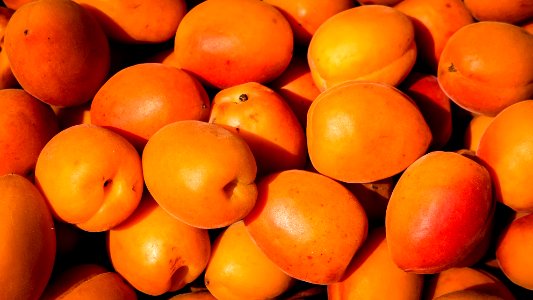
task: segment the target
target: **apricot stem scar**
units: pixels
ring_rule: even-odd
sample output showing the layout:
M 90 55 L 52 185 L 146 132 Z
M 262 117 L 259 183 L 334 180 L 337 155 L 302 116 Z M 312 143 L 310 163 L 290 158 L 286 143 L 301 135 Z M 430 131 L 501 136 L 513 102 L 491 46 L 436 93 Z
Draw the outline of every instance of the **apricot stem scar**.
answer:
M 454 65 L 452 62 L 448 68 L 448 71 L 451 72 L 457 72 L 457 70 Z
M 242 102 L 244 102 L 248 100 L 248 98 L 247 94 L 242 94 L 239 96 L 239 100 Z

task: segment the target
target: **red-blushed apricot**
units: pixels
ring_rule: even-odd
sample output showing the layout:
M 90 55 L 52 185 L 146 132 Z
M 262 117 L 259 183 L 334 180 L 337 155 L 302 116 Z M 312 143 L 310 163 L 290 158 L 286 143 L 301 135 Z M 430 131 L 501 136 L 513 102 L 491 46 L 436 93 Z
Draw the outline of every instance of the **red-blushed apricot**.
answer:
M 367 239 L 360 250 L 356 253 L 342 279 L 338 282 L 328 285 L 327 289 L 328 299 L 332 300 L 351 299 L 413 299 L 413 300 L 421 298 L 424 281 L 423 275 L 418 274 L 402 270 L 395 264 L 390 255 L 388 248 L 387 240 L 385 236 L 385 228 L 381 226 L 370 231 Z
M 126 139 L 110 130 L 94 125 L 82 124 L 67 128 L 55 135 L 44 147 L 38 156 L 35 172 L 36 183 L 48 202 L 55 217 L 65 222 L 73 224 L 86 231 L 106 231 L 124 221 L 136 208 L 141 198 L 143 190 L 143 181 L 141 159 L 137 151 Z
M 114 40 L 124 43 L 139 43 L 137 44 L 160 43 L 165 42 L 172 39 L 180 22 L 187 11 L 187 4 L 185 0 L 160 0 L 156 1 L 148 0 L 141 1 L 123 0 L 114 1 L 98 0 L 73 0 L 81 5 L 92 14 L 97 19 L 108 36 Z
M 167 292 L 177 291 L 197 278 L 204 271 L 210 256 L 211 247 L 208 232 L 203 229 L 195 228 L 184 223 L 170 215 L 158 205 L 147 192 L 137 210 L 125 221 L 108 231 L 108 251 L 111 262 L 115 270 L 125 278 L 136 289 L 146 294 L 154 296 L 161 295 Z
M 243 138 L 220 125 L 194 120 L 183 120 L 166 125 L 156 132 L 148 141 L 142 154 L 142 162 L 145 182 L 148 189 L 158 204 L 175 217 L 192 226 L 209 229 L 224 227 L 244 218 L 254 207 L 257 196 L 257 190 L 255 182 L 257 168 L 254 156 Z
M 274 79 L 282 73 L 290 63 L 293 49 L 293 34 L 289 23 L 280 11 L 266 2 L 254 0 L 213 0 L 203 2 L 190 9 L 181 22 L 177 29 L 174 43 L 175 55 L 179 66 L 185 70 L 194 74 L 205 84 L 219 88 L 227 88 L 235 85 L 253 81 L 260 83 L 265 83 Z
M 326 176 L 305 170 L 287 170 L 262 177 L 257 183 L 258 189 L 257 203 L 254 208 L 244 219 L 245 225 L 252 238 L 267 257 L 290 276 L 303 281 L 318 284 L 329 284 L 340 280 L 354 254 L 358 251 L 367 236 L 368 222 L 364 210 L 354 195 L 341 184 Z
M 451 268 L 434 275 L 426 281 L 426 288 L 424 297 L 428 299 L 433 299 L 456 291 L 469 290 L 488 293 L 499 296 L 507 300 L 514 300 L 515 298 L 508 288 L 500 279 L 488 272 L 481 269 L 470 267 L 462 267 L 458 268 Z
M 533 195 L 530 191 L 533 178 L 533 158 L 531 154 L 533 150 L 533 121 L 531 117 L 533 113 L 533 100 L 527 100 L 513 104 L 495 116 L 483 133 L 479 142 L 476 154 L 483 162 L 491 174 L 494 186 L 496 199 L 516 211 L 533 212 Z
M 388 204 L 385 219 L 386 232 L 389 249 L 393 260 L 402 270 L 419 273 L 437 273 L 450 268 L 461 266 L 466 262 L 470 263 L 470 256 L 485 239 L 490 229 L 495 207 L 491 192 L 491 179 L 489 173 L 482 165 L 467 157 L 453 152 L 435 151 L 427 154 L 418 159 L 403 172 L 395 186 Z
M 0 237 L 2 241 L 0 248 L 0 295 L 0 299 L 39 299 L 50 279 L 54 266 L 56 251 L 56 236 L 52 216 L 42 196 L 34 185 L 26 178 L 16 174 L 7 174 L 0 177 L 0 192 L 2 204 L 2 210 L 0 210 L 0 218 L 2 225 L 0 229 Z
M 110 52 L 107 38 L 102 29 L 94 17 L 76 2 L 68 0 L 36 0 L 19 7 L 12 16 L 5 30 L 4 47 L 10 63 L 12 72 L 20 85 L 29 93 L 42 101 L 52 105 L 69 106 L 77 105 L 90 101 L 107 76 L 110 66 Z
M 291 108 L 279 94 L 264 85 L 254 82 L 249 82 L 230 87 L 220 91 L 214 96 L 208 122 L 223 126 L 241 136 L 248 144 L 255 158 L 259 175 L 290 169 L 303 169 L 307 160 L 306 141 L 303 129 Z
M 408 95 L 417 105 L 424 117 L 432 133 L 432 140 L 430 148 L 435 150 L 442 149 L 448 142 L 452 134 L 452 118 L 451 101 L 442 90 L 435 75 L 416 72 L 411 72 L 399 88 Z
M 390 177 L 401 172 L 415 160 L 426 153 L 432 139 L 431 132 L 422 114 L 414 102 L 406 95 L 391 85 L 373 82 L 349 81 L 329 89 L 318 96 L 310 106 L 307 119 L 307 143 L 309 156 L 313 166 L 317 171 L 325 175 L 344 182 L 359 183 L 371 182 Z
M 116 271 L 110 271 L 101 265 L 89 263 L 72 266 L 54 277 L 54 278 L 47 287 L 43 295 L 42 300 L 54 300 L 59 299 L 66 300 L 89 299 L 124 300 L 134 300 L 138 298 L 136 292 Z
M 270 4 L 277 8 L 281 11 L 288 21 L 294 34 L 294 37 L 297 44 L 307 46 L 319 26 L 330 17 L 340 12 L 351 8 L 355 6 L 354 0 L 295 0 L 291 1 L 275 0 L 264 0 L 265 2 Z
M 290 288 L 294 282 L 294 279 L 285 273 L 273 262 L 264 253 L 255 243 L 251 237 L 242 221 L 238 221 L 229 226 L 221 233 L 217 237 L 213 244 L 212 253 L 205 272 L 204 281 L 207 288 L 217 299 L 273 299 L 279 296 Z
M 526 0 L 495 0 L 491 1 L 475 0 L 464 0 L 464 4 L 478 21 L 496 21 L 515 24 L 525 20 L 533 16 L 533 2 Z
M 308 59 L 311 72 L 316 85 L 322 91 L 349 80 L 372 81 L 385 83 L 396 86 L 408 75 L 415 63 L 417 54 L 414 29 L 411 21 L 406 15 L 391 7 L 380 5 L 364 5 L 345 10 L 329 18 L 317 29 L 310 42 L 308 49 Z
M 151 135 L 165 125 L 176 121 L 189 119 L 207 121 L 209 114 L 210 103 L 207 93 L 198 80 L 191 75 L 180 69 L 159 63 L 140 63 L 125 68 L 116 73 L 103 84 L 96 94 L 91 104 L 91 123 L 108 128 L 124 136 L 138 149 L 142 149 Z
M 427 69 L 432 73 L 436 72 L 441 53 L 450 36 L 463 26 L 473 23 L 474 19 L 464 4 L 462 0 L 403 0 L 393 7 L 410 17 L 413 23 L 415 31 L 415 38 L 417 46 L 417 61 L 420 67 Z
M 36 162 L 40 152 L 47 142 L 59 131 L 57 118 L 50 106 L 40 101 L 21 89 L 0 89 L 0 96 L 0 134 L 0 174 L 14 173 L 32 178 Z
M 533 43 L 533 36 L 521 27 L 507 23 L 490 21 L 483 21 L 473 23 L 462 27 L 451 36 L 442 51 L 438 66 L 437 75 L 440 86 L 451 100 L 464 109 L 475 114 L 494 116 L 506 107 L 519 101 L 533 98 Z

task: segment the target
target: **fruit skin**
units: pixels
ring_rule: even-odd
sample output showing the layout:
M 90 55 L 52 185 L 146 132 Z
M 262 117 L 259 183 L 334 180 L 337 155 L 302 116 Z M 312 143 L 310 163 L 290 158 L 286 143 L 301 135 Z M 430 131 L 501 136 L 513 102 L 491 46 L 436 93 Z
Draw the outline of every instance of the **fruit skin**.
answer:
M 437 75 L 440 86 L 452 101 L 464 109 L 474 114 L 482 114 L 490 116 L 494 116 L 511 104 L 533 97 L 533 36 L 521 27 L 506 23 L 490 21 L 482 21 L 473 23 L 462 27 L 451 36 L 442 51 L 438 66 Z
M 0 174 L 14 173 L 32 178 L 39 153 L 48 141 L 59 131 L 57 118 L 50 106 L 40 101 L 21 89 L 0 89 L 0 128 L 3 128 L 0 132 Z
M 156 132 L 148 141 L 142 154 L 143 173 L 147 188 L 157 202 L 168 212 L 175 217 L 192 226 L 207 229 L 221 228 L 229 225 L 243 218 L 251 211 L 255 204 L 257 196 L 257 190 L 255 182 L 257 171 L 255 159 L 249 147 L 241 137 L 220 125 L 194 120 L 183 120 L 166 125 Z
M 489 2 L 481 0 L 464 0 L 464 4 L 478 21 L 496 21 L 514 24 L 524 21 L 531 18 L 533 14 L 533 2 L 526 0 L 514 0 L 510 1 L 502 0 L 494 0 Z
M 73 266 L 59 274 L 50 283 L 47 287 L 43 295 L 42 300 L 46 300 L 61 299 L 65 300 L 88 299 L 125 300 L 133 300 L 137 299 L 137 295 L 134 289 L 124 281 L 124 279 L 117 273 L 113 271 L 109 271 L 102 266 L 90 263 L 86 263 Z
M 494 118 L 494 117 L 483 115 L 477 115 L 473 116 L 467 126 L 464 137 L 464 141 L 463 148 L 471 150 L 475 153 L 478 149 L 479 143 L 484 132 Z
M 143 190 L 143 182 L 141 162 L 140 156 L 132 145 L 120 135 L 102 127 L 90 124 L 83 124 L 70 127 L 58 133 L 45 145 L 38 157 L 35 172 L 36 184 L 45 197 L 55 217 L 65 222 L 73 224 L 86 231 L 99 232 L 108 230 L 126 219 L 135 209 L 140 201 Z
M 262 1 L 252 0 L 216 0 L 205 1 L 192 8 L 183 18 L 176 32 L 175 41 L 175 55 L 179 66 L 198 77 L 204 84 L 221 89 L 252 81 L 263 83 L 269 82 L 281 74 L 289 64 L 292 56 L 293 46 L 293 35 L 290 25 L 281 12 L 274 7 Z
M 3 208 L 0 212 L 0 219 L 4 223 L 0 228 L 0 235 L 2 242 L 0 249 L 1 260 L 0 261 L 0 299 L 39 299 L 50 279 L 54 265 L 56 252 L 56 236 L 52 216 L 43 197 L 36 188 L 28 179 L 16 174 L 7 174 L 0 177 L 0 197 Z
M 347 183 L 363 183 L 376 181 L 398 174 L 426 152 L 432 139 L 431 131 L 419 109 L 409 97 L 394 87 L 383 83 L 371 82 L 349 81 L 329 89 L 318 96 L 310 106 L 307 118 L 307 145 L 309 156 L 313 166 L 319 173 Z
M 279 296 L 290 288 L 294 282 L 293 278 L 286 274 L 265 255 L 252 239 L 242 221 L 238 221 L 229 226 L 221 233 L 217 237 L 213 244 L 212 253 L 205 272 L 204 281 L 207 288 L 214 296 L 220 299 L 273 299 Z
M 161 43 L 172 39 L 181 20 L 187 11 L 187 5 L 185 0 L 166 0 L 154 1 L 146 0 L 142 1 L 122 0 L 109 1 L 101 0 L 75 0 L 93 15 L 97 19 L 107 35 L 112 39 L 123 43 L 140 44 Z
M 5 51 L 0 51 L 0 89 L 17 88 L 18 84 L 11 70 L 10 64 L 9 60 Z M 4 43 L 5 29 L 14 11 L 11 9 L 4 7 L 0 7 L 0 49 L 4 49 Z
M 303 281 L 318 284 L 329 284 L 340 280 L 350 261 L 366 239 L 368 227 L 368 221 L 363 208 L 353 194 L 339 183 L 330 178 L 320 174 L 303 170 L 287 170 L 262 177 L 258 182 L 258 196 L 256 206 L 244 219 L 244 223 L 253 240 L 274 263 L 290 276 Z
M 471 263 L 472 255 L 476 256 L 476 252 L 489 233 L 495 207 L 495 202 L 492 197 L 491 180 L 489 173 L 483 166 L 473 160 L 455 152 L 435 151 L 423 156 L 408 167 L 401 175 L 393 191 L 388 204 L 385 218 L 386 234 L 392 258 L 401 269 L 410 272 L 430 274 Z
M 29 93 L 42 101 L 52 105 L 67 106 L 77 105 L 90 101 L 107 76 L 110 66 L 110 52 L 107 38 L 97 21 L 82 7 L 73 1 L 65 0 L 39 0 L 30 2 L 16 10 L 6 27 L 4 45 L 14 75 L 20 85 Z
M 150 136 L 165 125 L 180 120 L 191 119 L 208 121 L 210 104 L 209 98 L 204 88 L 196 78 L 182 70 L 177 68 L 157 63 L 140 63 L 125 68 L 116 73 L 103 84 L 95 95 L 91 105 L 91 123 L 108 128 L 126 137 L 138 150 L 142 150 Z
M 185 224 L 170 215 L 159 206 L 149 194 L 145 194 L 141 203 L 136 211 L 125 221 L 108 232 L 107 242 L 109 257 L 115 270 L 131 284 L 137 290 L 149 295 L 155 296 L 179 290 L 194 280 L 202 273 L 206 266 L 210 256 L 211 247 L 208 232 Z
M 221 90 L 214 96 L 208 122 L 223 126 L 239 135 L 246 141 L 254 155 L 258 168 L 258 173 L 262 175 L 278 171 L 290 169 L 303 169 L 307 160 L 306 141 L 304 132 L 296 116 L 290 107 L 280 95 L 271 89 L 261 84 L 254 82 L 249 82 Z
M 385 229 L 382 225 L 371 230 L 367 239 L 360 250 L 355 255 L 341 281 L 328 285 L 327 290 L 329 300 L 351 299 L 411 299 L 415 300 L 421 298 L 424 281 L 424 277 L 419 274 L 405 272 L 397 267 L 390 256 L 388 248 L 388 244 L 385 235 Z
M 532 174 L 533 158 L 530 153 L 533 148 L 533 123 L 531 117 L 533 113 L 533 100 L 526 100 L 511 105 L 494 117 L 481 136 L 476 154 L 490 172 L 493 182 L 496 199 L 514 210 L 520 212 L 533 212 L 533 196 L 530 191 L 532 180 Z
M 380 5 L 365 5 L 352 8 L 338 13 L 327 20 L 317 29 L 310 42 L 307 53 L 310 70 L 316 85 L 322 91 L 349 80 L 382 82 L 395 86 L 402 82 L 411 70 L 416 61 L 417 51 L 413 24 L 406 15 L 391 7 Z

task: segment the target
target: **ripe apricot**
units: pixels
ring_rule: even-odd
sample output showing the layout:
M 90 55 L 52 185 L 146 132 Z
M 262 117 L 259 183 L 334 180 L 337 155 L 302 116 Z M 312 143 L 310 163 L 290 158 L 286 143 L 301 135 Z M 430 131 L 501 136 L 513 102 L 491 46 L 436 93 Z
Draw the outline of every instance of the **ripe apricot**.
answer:
M 529 19 L 530 20 L 523 22 L 525 23 L 521 23 L 521 27 L 523 28 L 530 33 L 533 34 L 533 18 Z
M 35 0 L 5 0 L 1 2 L 3 2 L 7 8 L 14 10 L 15 10 L 22 6 L 23 4 L 34 1 Z
M 117 1 L 95 0 L 75 0 L 92 14 L 97 19 L 108 36 L 114 40 L 124 43 L 160 43 L 165 42 L 173 38 L 180 22 L 187 11 L 187 4 L 185 0 L 162 0 L 156 1 L 146 0 L 142 1 L 122 0 Z
M 0 132 L 0 174 L 16 173 L 32 179 L 36 162 L 40 152 L 47 142 L 59 131 L 58 126 L 58 120 L 50 106 L 40 101 L 21 89 L 0 89 L 0 128 L 3 128 Z
M 432 73 L 436 72 L 441 53 L 447 41 L 453 33 L 462 27 L 475 22 L 469 11 L 461 0 L 403 0 L 393 7 L 397 9 L 410 17 L 414 25 L 417 48 L 417 60 L 420 66 L 427 68 Z
M 138 298 L 135 291 L 117 272 L 107 270 L 105 267 L 91 263 L 75 265 L 62 272 L 55 277 L 47 287 L 43 295 L 42 300 L 49 300 L 60 299 L 65 300 L 88 299 L 125 300 L 134 300 Z
M 456 291 L 434 298 L 434 300 L 505 300 L 505 298 L 500 297 L 500 296 L 485 292 L 481 291 L 471 290 L 459 290 L 461 291 Z
M 320 93 L 320 91 L 315 84 L 311 75 L 310 69 L 306 58 L 301 55 L 293 55 L 291 62 L 285 71 L 269 85 L 276 92 L 287 102 L 295 114 L 299 121 L 305 131 L 308 110 L 312 102 Z
M 206 91 L 197 79 L 180 69 L 159 63 L 140 63 L 125 68 L 116 73 L 105 82 L 95 95 L 91 105 L 91 123 L 108 128 L 124 136 L 138 149 L 142 149 L 151 135 L 165 125 L 180 120 L 190 119 L 208 121 L 210 104 Z
M 507 300 L 511 300 L 515 299 L 512 293 L 502 281 L 490 273 L 481 269 L 470 267 L 462 267 L 460 268 L 451 268 L 443 271 L 430 278 L 426 282 L 426 287 L 425 297 L 428 299 L 432 299 L 457 291 L 468 290 L 488 293 L 499 296 Z
M 475 115 L 470 121 L 467 126 L 464 137 L 464 148 L 476 152 L 478 148 L 480 140 L 484 132 L 494 118 L 493 116 L 479 115 Z
M 533 158 L 530 154 L 533 148 L 533 121 L 531 117 L 533 113 L 533 100 L 526 100 L 512 105 L 500 112 L 490 123 L 481 137 L 476 154 L 483 162 L 489 171 L 493 181 L 496 199 L 516 211 L 521 212 L 533 212 L 533 195 L 529 190 L 533 180 L 532 175 Z
M 208 231 L 187 225 L 170 215 L 158 205 L 150 195 L 146 193 L 136 211 L 124 222 L 110 230 L 108 234 L 108 251 L 111 262 L 115 270 L 129 282 L 133 287 L 146 294 L 154 296 L 178 290 L 194 280 L 203 272 L 209 259 L 211 249 Z
M 218 300 L 208 291 L 200 290 L 202 291 L 197 291 L 185 293 L 183 293 L 175 295 L 168 299 L 169 300 Z
M 504 274 L 514 283 L 526 289 L 533 290 L 532 269 L 533 271 L 533 260 L 530 254 L 533 248 L 533 215 L 529 214 L 513 220 L 506 228 L 499 238 L 496 250 L 496 258 L 499 265 Z
M 185 70 L 192 73 L 208 85 L 218 88 L 225 88 L 235 85 L 253 81 L 260 83 L 265 83 L 271 81 L 283 72 L 290 62 L 293 49 L 293 35 L 290 25 L 281 12 L 271 5 L 262 1 L 252 0 L 214 0 L 202 2 L 194 7 L 185 15 L 177 29 L 174 45 L 175 53 L 178 64 Z
M 417 54 L 413 24 L 406 15 L 391 7 L 380 5 L 365 5 L 352 8 L 338 13 L 327 20 L 317 29 L 310 42 L 308 50 L 308 59 L 311 72 L 316 85 L 322 91 L 349 80 L 374 81 L 397 85 L 408 75 L 415 63 Z
M 364 210 L 354 195 L 341 184 L 326 176 L 305 170 L 287 170 L 262 177 L 258 182 L 258 195 L 256 207 L 243 220 L 252 238 L 267 257 L 291 277 L 307 282 L 318 284 L 329 284 L 340 280 L 354 254 L 358 251 L 367 236 L 368 222 Z
M 84 103 L 84 104 L 76 106 L 61 107 L 55 106 L 52 107 L 54 110 L 58 120 L 60 130 L 62 130 L 75 125 L 86 124 L 91 124 L 91 113 L 90 109 L 91 107 L 91 103 Z
M 16 10 L 6 27 L 4 45 L 13 73 L 19 84 L 29 93 L 42 101 L 52 105 L 67 106 L 77 105 L 90 101 L 107 76 L 110 66 L 110 52 L 107 38 L 100 26 L 93 16 L 77 3 L 67 0 L 39 0 L 30 2 Z
M 54 215 L 60 220 L 73 224 L 86 231 L 106 231 L 123 221 L 134 211 L 140 201 L 143 190 L 143 181 L 140 155 L 126 139 L 110 130 L 95 125 L 83 124 L 70 127 L 58 133 L 45 145 L 38 157 L 35 171 L 36 183 L 48 202 Z
M 415 104 L 409 97 L 392 86 L 383 83 L 371 82 L 350 81 L 329 89 L 318 96 L 311 105 L 308 113 L 307 126 L 307 143 L 310 160 L 318 172 L 344 182 L 371 182 L 390 177 L 402 171 L 414 161 L 425 153 L 429 146 L 432 138 L 430 130 L 421 112 Z
M 148 141 L 142 154 L 142 162 L 145 182 L 148 189 L 156 201 L 173 216 L 190 225 L 202 228 L 218 228 L 227 226 L 245 217 L 251 210 L 255 204 L 257 196 L 257 190 L 255 182 L 257 167 L 253 154 L 243 138 L 220 125 L 194 120 L 183 120 L 166 125 L 156 132 Z
M 395 186 L 388 204 L 385 218 L 386 234 L 392 259 L 402 270 L 418 273 L 437 273 L 452 267 L 462 266 L 466 261 L 470 262 L 472 254 L 487 236 L 494 213 L 495 204 L 491 192 L 491 179 L 487 170 L 473 160 L 454 152 L 433 151 L 416 160 L 403 172 Z
M 307 46 L 319 26 L 330 17 L 340 12 L 354 7 L 355 5 L 353 0 L 302 0 L 293 1 L 273 0 L 264 0 L 265 2 L 270 4 L 279 9 L 288 20 L 294 34 L 295 41 L 300 45 Z
M 213 244 L 212 253 L 206 268 L 204 280 L 207 288 L 217 299 L 273 299 L 288 290 L 294 282 L 294 279 L 285 273 L 265 255 L 261 249 L 255 244 L 242 221 L 238 221 L 229 226 L 221 233 L 217 237 Z
M 1 51 L 4 49 L 4 41 L 5 31 L 7 24 L 13 13 L 13 10 L 5 7 L 0 7 L 0 89 L 12 88 L 16 88 L 18 84 L 11 70 L 10 64 L 9 60 L 5 51 Z
M 497 21 L 515 24 L 525 20 L 533 16 L 533 2 L 526 0 L 494 0 L 489 2 L 481 0 L 464 0 L 465 5 L 476 19 L 480 21 Z
M 7 174 L 0 176 L 0 191 L 2 202 L 2 210 L 0 210 L 0 219 L 3 223 L 0 227 L 0 235 L 2 242 L 0 249 L 0 295 L 0 299 L 39 299 L 49 281 L 54 265 L 56 250 L 56 237 L 53 219 L 44 199 L 37 189 L 28 179 L 16 174 Z
M 263 174 L 290 169 L 300 169 L 304 167 L 306 162 L 306 140 L 304 132 L 296 116 L 289 106 L 282 97 L 271 89 L 254 81 L 229 87 L 220 91 L 213 98 L 209 122 L 223 126 L 241 136 L 248 144 L 255 158 L 259 174 Z
M 439 83 L 446 94 L 459 106 L 472 113 L 493 116 L 511 104 L 533 97 L 533 36 L 521 27 L 506 23 L 489 21 L 471 23 L 462 27 L 451 36 L 442 51 L 437 74 Z
M 398 3 L 402 1 L 403 0 L 355 0 L 361 5 L 380 5 L 393 6 Z
M 421 299 L 424 277 L 419 274 L 405 272 L 399 268 L 392 259 L 389 253 L 387 240 L 385 236 L 385 228 L 381 226 L 373 229 L 362 247 L 355 255 L 344 275 L 342 279 L 338 282 L 328 285 L 327 289 L 328 299 L 332 300 L 349 299 Z

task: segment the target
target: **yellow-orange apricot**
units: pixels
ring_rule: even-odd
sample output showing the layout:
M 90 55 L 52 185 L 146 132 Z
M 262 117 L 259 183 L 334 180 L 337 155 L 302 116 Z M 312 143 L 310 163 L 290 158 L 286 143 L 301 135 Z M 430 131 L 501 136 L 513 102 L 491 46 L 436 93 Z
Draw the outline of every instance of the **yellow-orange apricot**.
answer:
M 533 16 L 533 3 L 528 0 L 494 0 L 490 1 L 476 0 L 464 0 L 464 4 L 478 21 L 497 21 L 515 24 L 525 20 Z

